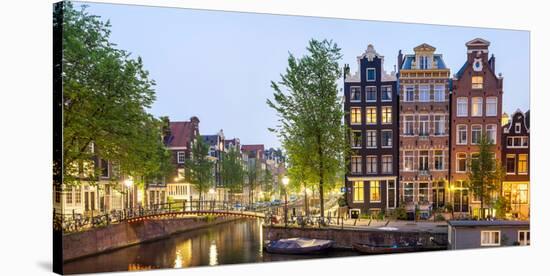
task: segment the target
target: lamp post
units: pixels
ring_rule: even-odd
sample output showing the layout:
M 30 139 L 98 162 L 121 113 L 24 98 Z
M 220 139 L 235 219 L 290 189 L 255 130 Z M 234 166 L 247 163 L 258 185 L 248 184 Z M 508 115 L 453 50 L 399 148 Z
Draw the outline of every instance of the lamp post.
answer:
M 131 177 L 127 177 L 129 178 L 125 179 L 124 183 L 128 190 L 127 203 L 128 208 L 130 209 L 132 207 L 131 204 L 131 200 L 130 200 L 133 194 L 131 188 L 132 188 L 134 183 L 132 178 Z
M 289 178 L 286 176 L 284 176 L 282 180 L 282 182 L 284 189 L 285 201 L 285 205 L 284 212 L 285 212 L 284 216 L 285 224 L 285 229 L 288 225 L 288 221 L 287 219 L 288 213 L 288 207 L 287 202 L 288 204 L 287 197 L 287 186 L 289 183 Z

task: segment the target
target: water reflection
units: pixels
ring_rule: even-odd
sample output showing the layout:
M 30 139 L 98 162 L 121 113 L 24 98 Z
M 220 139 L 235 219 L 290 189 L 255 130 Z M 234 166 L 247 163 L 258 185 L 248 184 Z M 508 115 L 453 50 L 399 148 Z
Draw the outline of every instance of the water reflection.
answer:
M 129 247 L 115 251 L 70 262 L 65 264 L 64 268 L 66 274 L 115 271 L 138 270 L 165 268 L 176 268 L 225 264 L 277 261 L 300 259 L 354 255 L 354 252 L 333 252 L 326 255 L 301 256 L 285 255 L 274 255 L 262 252 L 262 220 L 241 220 L 212 227 L 184 233 L 166 239 Z

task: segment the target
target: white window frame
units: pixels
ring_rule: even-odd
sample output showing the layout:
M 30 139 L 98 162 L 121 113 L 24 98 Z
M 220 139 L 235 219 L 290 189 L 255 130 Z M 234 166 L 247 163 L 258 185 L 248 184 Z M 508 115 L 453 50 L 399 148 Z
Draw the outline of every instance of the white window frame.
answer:
M 496 144 L 497 142 L 497 125 L 495 124 L 489 124 L 487 125 L 486 126 L 486 131 L 485 131 L 487 136 L 492 140 L 493 144 Z M 489 135 L 489 128 L 491 128 L 493 129 L 491 135 Z
M 433 155 L 433 163 L 434 171 L 444 171 L 445 169 L 445 151 L 441 150 L 434 150 Z M 441 169 L 437 169 L 435 164 L 437 163 L 435 162 L 438 157 L 442 158 L 441 159 L 441 165 L 442 163 Z M 435 155 L 436 151 L 441 151 L 441 155 Z
M 351 86 L 350 89 L 350 102 L 361 102 L 361 87 L 359 86 Z M 352 97 L 352 92 L 354 89 L 358 89 L 359 91 L 359 98 L 358 100 L 354 100 Z
M 403 122 L 404 136 L 414 136 L 415 132 L 415 128 L 414 127 L 415 121 L 414 116 L 411 116 L 403 115 Z M 411 133 L 407 132 L 407 123 L 411 122 L 411 130 L 413 131 L 409 132 Z M 407 116 L 408 117 L 412 118 L 412 120 L 407 120 Z
M 479 133 L 480 131 L 479 139 L 481 139 L 481 135 L 483 134 L 483 129 L 482 125 L 478 124 L 474 124 L 476 125 L 471 125 L 471 139 L 470 143 L 473 145 L 475 145 L 479 144 L 479 140 L 476 144 L 476 142 L 474 142 L 474 127 L 477 128 L 479 127 Z
M 435 85 L 434 88 L 434 102 L 445 102 L 445 85 Z
M 404 98 L 404 102 L 414 102 L 415 100 L 415 87 L 412 85 L 407 85 L 409 86 L 405 86 L 404 92 L 405 92 Z M 412 99 L 409 99 L 408 96 L 409 93 L 412 93 Z
M 396 208 L 397 206 L 397 189 L 396 185 L 397 185 L 396 181 L 392 180 L 386 180 L 386 204 L 387 208 Z M 393 190 L 393 206 L 390 206 L 389 204 L 390 200 L 389 193 L 390 190 Z M 390 181 L 394 182 L 393 183 L 393 188 L 390 188 Z
M 386 124 L 384 125 L 391 124 L 392 124 L 393 118 L 393 110 L 392 106 L 382 106 L 381 109 L 381 124 Z M 384 116 L 385 112 L 384 111 L 386 110 L 389 109 L 389 118 L 389 122 L 384 122 Z M 388 117 L 388 116 L 386 116 L 386 120 Z
M 382 102 L 388 102 L 392 101 L 393 97 L 392 92 L 393 94 L 393 89 L 391 85 L 383 85 L 382 87 L 381 85 L 381 90 L 380 97 Z M 389 99 L 383 99 L 382 95 L 384 95 L 384 88 L 389 89 Z
M 351 148 L 356 149 L 360 149 L 362 146 L 363 142 L 362 131 L 360 130 L 352 130 L 351 147 Z M 359 145 L 360 146 L 356 146 L 354 142 L 355 140 L 355 133 L 359 133 L 360 138 Z
M 422 115 L 422 114 L 418 116 L 418 135 L 424 137 L 426 137 L 430 135 L 430 116 L 428 115 Z M 423 129 L 425 130 L 424 133 L 420 131 Z M 427 118 L 427 120 L 422 120 L 422 118 Z M 424 134 L 426 135 L 423 135 Z
M 430 154 L 428 150 L 419 150 L 418 153 L 418 170 L 421 171 L 429 171 L 430 169 L 430 162 L 429 158 Z M 425 161 L 426 166 L 425 168 L 421 168 L 422 166 L 420 165 L 424 164 L 424 158 L 426 162 Z M 427 152 L 427 155 L 421 155 L 421 152 Z
M 521 247 L 522 246 L 530 245 L 530 239 L 531 238 L 527 239 L 527 234 L 530 234 L 530 230 L 518 230 L 517 241 Z M 525 239 L 523 242 L 520 238 L 520 233 L 524 233 L 524 237 Z
M 377 148 L 377 135 L 376 130 L 367 130 L 366 133 L 366 142 L 365 147 L 370 149 Z M 372 136 L 374 139 L 374 143 L 373 145 L 369 145 L 369 134 L 371 134 L 374 133 Z
M 517 171 L 517 168 L 518 164 L 517 159 L 518 159 L 517 154 L 506 154 L 504 162 L 505 166 L 506 174 L 509 175 L 516 175 Z M 508 169 L 508 159 L 511 157 L 513 157 L 514 161 L 514 167 L 513 165 L 514 170 L 513 172 L 509 172 Z
M 468 103 L 468 99 L 465 97 L 458 97 L 457 100 L 457 111 L 456 116 L 459 117 L 467 117 L 468 115 L 468 108 L 469 104 Z
M 446 132 L 446 128 L 445 124 L 446 120 L 445 119 L 445 115 L 441 115 L 435 114 L 434 117 L 433 124 L 434 122 L 434 132 L 433 132 L 435 136 L 443 136 L 447 134 Z M 439 132 L 437 127 L 438 125 L 442 128 L 442 132 Z M 439 120 L 435 119 L 439 116 Z
M 367 106 L 365 109 L 365 124 L 369 125 L 373 125 L 377 124 L 378 119 L 377 112 L 377 107 L 375 106 Z M 369 110 L 374 110 L 374 122 L 369 122 Z
M 414 151 L 413 151 L 407 150 L 409 151 L 403 151 L 403 171 L 407 171 L 407 172 L 411 171 L 415 171 L 415 164 Z M 407 159 L 409 159 L 410 157 L 411 162 L 411 166 L 410 170 L 408 170 L 406 165 L 407 163 Z
M 414 182 L 407 182 L 403 183 L 403 199 L 404 203 L 411 202 L 415 202 L 415 191 L 414 193 L 415 187 Z M 411 201 L 407 201 L 407 191 L 412 191 L 412 197 Z M 411 188 L 407 188 L 408 185 L 410 185 L 413 187 Z
M 485 231 L 481 231 L 480 236 L 480 245 L 483 246 L 500 246 L 501 244 L 501 231 L 499 230 L 487 230 Z M 486 233 L 490 234 L 489 235 L 489 239 L 490 243 L 484 243 L 483 240 L 483 235 Z M 498 243 L 494 243 L 493 240 L 494 240 L 494 236 L 492 236 L 496 233 L 498 233 Z
M 350 115 L 349 113 L 350 119 L 350 124 L 353 125 L 361 125 L 362 123 L 362 111 L 363 111 L 361 107 L 351 107 L 350 110 Z M 358 113 L 359 119 L 359 121 L 358 122 L 354 122 L 353 119 L 353 110 L 359 110 L 359 115 Z
M 185 152 L 183 151 L 177 151 L 177 163 L 180 164 L 184 164 L 185 162 Z M 183 157 L 183 161 L 182 161 L 180 157 Z
M 361 174 L 362 172 L 362 158 L 360 155 L 350 156 L 350 170 L 352 174 Z M 358 166 L 359 167 L 355 166 L 355 162 L 352 161 L 356 159 L 359 159 Z M 355 168 L 356 170 L 353 169 Z
M 471 116 L 474 117 L 482 117 L 483 115 L 483 97 L 472 97 L 471 100 L 471 106 L 472 104 L 471 111 Z M 474 106 L 478 106 L 479 108 L 478 113 L 474 114 L 474 110 L 475 110 Z
M 463 152 L 458 152 L 455 157 L 456 163 L 455 169 L 456 173 L 466 173 L 467 169 L 467 153 Z M 463 159 L 465 163 L 465 167 L 463 171 L 458 169 L 460 168 L 460 166 L 459 155 L 464 155 L 464 157 Z
M 365 101 L 368 102 L 376 102 L 378 97 L 378 91 L 376 86 L 366 86 L 365 89 Z M 369 88 L 374 90 L 374 99 L 369 99 Z
M 521 123 L 515 123 L 515 134 L 520 134 L 521 132 Z
M 393 130 L 381 130 L 381 147 L 384 148 L 392 148 L 393 146 Z M 390 144 L 385 146 L 383 143 L 384 139 L 382 138 L 384 138 L 383 133 L 391 133 L 391 137 Z
M 430 85 L 419 85 L 419 102 L 430 102 Z M 427 95 L 427 98 L 423 98 L 423 93 L 426 97 Z
M 381 172 L 384 174 L 389 174 L 393 173 L 393 156 L 391 155 L 382 155 L 381 158 Z M 388 162 L 384 162 L 386 158 L 387 159 L 389 158 L 390 161 L 389 166 L 389 170 L 384 170 L 385 164 Z
M 367 68 L 366 71 L 366 81 L 372 82 L 376 81 L 376 69 L 374 68 Z M 374 71 L 374 79 L 369 79 L 369 71 Z
M 354 203 L 362 203 L 364 202 L 365 188 L 365 183 L 362 181 L 352 181 L 352 185 L 353 191 L 352 197 Z M 363 199 L 357 199 L 356 201 L 356 193 L 357 188 L 356 187 L 356 183 L 360 183 L 361 184 L 357 186 L 361 186 L 361 193 L 357 193 L 359 195 L 360 195 L 362 194 L 361 198 Z
M 369 182 L 369 202 L 376 203 L 380 203 L 382 199 L 382 193 L 381 184 L 379 180 L 372 180 L 370 181 Z M 378 200 L 371 200 L 371 195 L 373 183 L 377 183 L 378 185 Z
M 497 116 L 498 110 L 498 98 L 496 97 L 488 97 L 485 104 L 486 106 L 486 116 Z M 494 111 L 493 109 L 494 107 Z
M 367 155 L 366 158 L 366 173 L 369 174 L 377 174 L 378 172 L 378 168 L 377 164 L 378 159 L 376 155 Z M 371 167 L 369 163 L 369 159 L 374 160 L 373 165 L 374 163 L 373 170 L 371 171 L 369 171 L 370 166 Z

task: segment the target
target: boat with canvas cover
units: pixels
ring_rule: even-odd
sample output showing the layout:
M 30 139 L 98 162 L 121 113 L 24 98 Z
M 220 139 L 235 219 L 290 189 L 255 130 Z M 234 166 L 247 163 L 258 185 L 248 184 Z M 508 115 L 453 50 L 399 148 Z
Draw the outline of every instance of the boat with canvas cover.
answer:
M 273 241 L 268 241 L 265 246 L 266 251 L 270 253 L 283 254 L 308 254 L 319 253 L 327 250 L 332 247 L 334 241 L 330 240 L 315 239 L 303 238 L 290 238 L 286 239 L 281 239 Z

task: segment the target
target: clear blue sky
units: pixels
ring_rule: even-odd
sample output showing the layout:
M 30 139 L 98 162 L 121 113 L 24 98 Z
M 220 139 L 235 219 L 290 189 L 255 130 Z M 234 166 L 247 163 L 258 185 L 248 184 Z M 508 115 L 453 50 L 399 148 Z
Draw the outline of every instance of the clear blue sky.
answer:
M 107 4 L 87 3 L 89 12 L 111 21 L 112 27 L 111 41 L 119 47 L 142 57 L 146 68 L 157 84 L 156 88 L 157 100 L 150 112 L 157 116 L 168 115 L 172 121 L 187 120 L 192 116 L 198 116 L 200 120 L 200 130 L 202 134 L 213 134 L 222 128 L 227 138 L 239 137 L 242 144 L 264 144 L 268 147 L 281 145 L 276 136 L 266 129 L 276 125 L 277 116 L 266 104 L 266 98 L 273 96 L 270 81 L 280 79 L 279 74 L 285 70 L 289 52 L 302 57 L 309 39 L 333 39 L 342 48 L 343 56 L 342 64 L 349 63 L 353 73 L 357 68 L 356 57 L 362 53 L 370 42 L 378 52 L 385 56 L 386 71 L 393 71 L 398 51 L 402 49 L 404 53 L 411 53 L 414 47 L 425 42 L 437 48 L 436 52 L 441 54 L 453 74 L 459 70 L 466 58 L 465 42 L 477 37 L 491 41 L 490 52 L 496 56 L 496 70 L 504 75 L 504 111 L 510 114 L 519 108 L 523 111 L 529 109 L 529 32 L 521 31 L 457 27 L 306 17 L 179 9 Z

